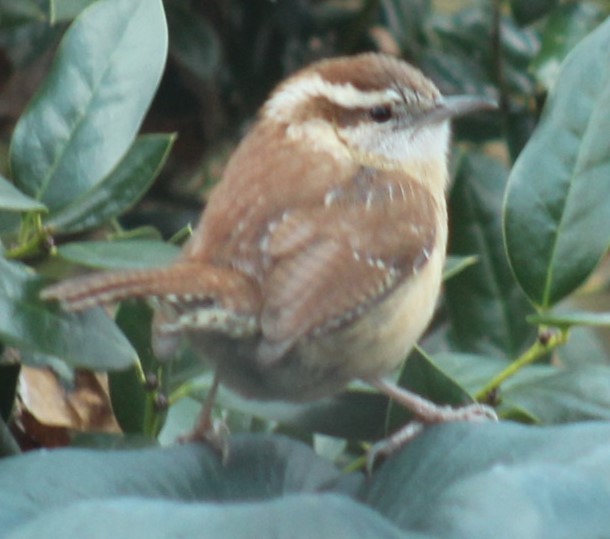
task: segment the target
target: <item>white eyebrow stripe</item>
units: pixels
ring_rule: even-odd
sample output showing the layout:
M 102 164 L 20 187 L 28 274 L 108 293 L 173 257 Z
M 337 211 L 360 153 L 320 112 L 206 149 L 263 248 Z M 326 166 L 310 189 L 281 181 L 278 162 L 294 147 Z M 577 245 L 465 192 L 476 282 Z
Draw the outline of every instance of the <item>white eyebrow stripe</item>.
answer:
M 317 72 L 310 75 L 301 77 L 285 85 L 273 94 L 264 107 L 264 115 L 277 118 L 284 117 L 297 106 L 303 103 L 304 99 L 313 96 L 321 96 L 326 98 L 330 101 L 346 108 L 358 108 L 374 106 L 383 103 L 403 101 L 404 97 L 396 89 L 392 88 L 376 91 L 369 91 L 359 90 L 349 83 L 341 84 L 330 83 L 322 78 Z

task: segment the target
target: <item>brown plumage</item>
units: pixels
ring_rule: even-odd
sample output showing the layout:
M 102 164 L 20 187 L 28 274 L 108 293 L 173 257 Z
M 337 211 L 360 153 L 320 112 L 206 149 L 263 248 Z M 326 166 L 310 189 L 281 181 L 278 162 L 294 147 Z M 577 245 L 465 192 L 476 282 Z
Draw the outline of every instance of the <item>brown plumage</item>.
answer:
M 399 60 L 371 53 L 349 58 L 329 60 L 308 67 L 279 85 L 263 109 L 256 124 L 234 152 L 221 181 L 212 192 L 202 219 L 178 261 L 168 268 L 98 274 L 50 287 L 43 292 L 44 299 L 58 299 L 69 309 L 79 309 L 132 297 L 154 297 L 161 307 L 155 329 L 159 338 L 181 334 L 216 368 L 220 382 L 249 397 L 305 400 L 332 394 L 357 377 L 373 383 L 398 365 L 428 324 L 439 292 L 447 232 L 447 220 L 444 193 L 447 177 L 446 153 L 449 135 L 447 120 L 457 113 L 446 108 L 437 88 L 417 70 Z

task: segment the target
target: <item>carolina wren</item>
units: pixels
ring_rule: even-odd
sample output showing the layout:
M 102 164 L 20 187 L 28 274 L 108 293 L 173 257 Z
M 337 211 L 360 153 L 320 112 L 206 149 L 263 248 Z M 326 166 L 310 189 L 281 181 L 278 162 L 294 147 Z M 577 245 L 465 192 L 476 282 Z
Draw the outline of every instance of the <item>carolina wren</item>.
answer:
M 393 57 L 372 53 L 320 61 L 294 74 L 278 86 L 261 109 L 257 122 L 233 153 L 222 178 L 213 191 L 198 227 L 177 261 L 168 268 L 96 274 L 67 281 L 44 290 L 42 297 L 60 300 L 67 309 L 77 310 L 134 297 L 153 298 L 159 306 L 154 324 L 158 350 L 168 353 L 182 336 L 215 368 L 218 381 L 248 398 L 304 401 L 334 394 L 355 378 L 368 382 L 412 410 L 421 423 L 470 418 L 495 418 L 494 411 L 479 405 L 458 409 L 439 407 L 380 378 L 402 362 L 431 319 L 440 287 L 447 237 L 446 180 L 451 117 L 495 106 L 487 99 L 468 97 L 443 97 L 433 83 L 414 67 Z M 201 436 L 210 427 L 209 414 L 211 396 L 196 433 Z

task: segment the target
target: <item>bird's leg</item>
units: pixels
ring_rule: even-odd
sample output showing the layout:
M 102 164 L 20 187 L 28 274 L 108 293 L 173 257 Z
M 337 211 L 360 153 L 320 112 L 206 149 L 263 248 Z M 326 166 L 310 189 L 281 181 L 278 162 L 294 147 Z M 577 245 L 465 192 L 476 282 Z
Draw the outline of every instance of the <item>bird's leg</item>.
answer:
M 378 456 L 388 456 L 417 436 L 427 424 L 457 421 L 498 421 L 497 413 L 489 406 L 477 403 L 458 407 L 444 406 L 438 405 L 406 389 L 400 387 L 393 383 L 380 379 L 375 379 L 368 382 L 397 403 L 410 411 L 414 414 L 415 419 L 388 437 L 374 444 L 369 451 L 367 468 L 371 470 Z
M 178 438 L 179 443 L 199 442 L 208 444 L 221 454 L 223 463 L 227 462 L 229 454 L 228 437 L 229 433 L 228 428 L 223 420 L 215 421 L 212 417 L 213 408 L 220 382 L 218 370 L 216 370 L 214 376 L 213 382 L 207 394 L 196 422 L 195 426 L 191 432 Z

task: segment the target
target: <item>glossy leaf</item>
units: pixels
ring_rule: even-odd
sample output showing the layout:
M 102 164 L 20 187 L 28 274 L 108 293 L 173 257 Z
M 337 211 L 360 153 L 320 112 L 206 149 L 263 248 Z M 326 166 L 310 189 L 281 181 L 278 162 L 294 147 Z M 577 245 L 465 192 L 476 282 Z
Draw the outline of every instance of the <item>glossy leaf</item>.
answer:
M 560 6 L 551 13 L 543 26 L 541 48 L 531 65 L 531 69 L 535 74 L 537 79 L 549 90 L 554 86 L 563 61 L 572 48 L 604 19 L 605 13 L 597 4 L 590 2 L 569 2 Z
M 137 359 L 136 353 L 122 334 L 101 308 L 79 313 L 69 313 L 62 311 L 56 303 L 50 302 L 44 303 L 38 298 L 43 282 L 24 266 L 0 258 L 0 340 L 23 349 L 55 356 L 62 359 L 72 366 L 87 367 L 99 371 L 125 368 L 132 365 Z
M 587 279 L 608 247 L 610 239 L 610 183 L 610 147 L 607 143 L 607 135 L 610 124 L 610 64 L 607 60 L 610 53 L 610 19 L 573 49 L 566 59 L 556 85 L 550 94 L 538 128 L 511 171 L 505 202 L 504 225 L 507 251 L 513 271 L 522 288 L 534 304 L 545 309 L 553 305 L 572 292 Z
M 95 241 L 83 242 L 73 242 L 60 246 L 57 250 L 58 256 L 70 262 L 88 267 L 102 269 L 121 269 L 144 268 L 169 264 L 179 255 L 180 249 L 176 246 L 159 241 L 147 240 L 126 240 L 110 242 Z
M 171 135 L 144 135 L 136 139 L 134 143 L 113 171 L 99 183 L 45 220 L 45 224 L 51 233 L 74 233 L 97 227 L 112 218 L 119 216 L 136 203 L 144 194 L 157 176 L 167 157 L 175 138 Z
M 535 336 L 535 329 L 528 325 L 524 318 L 532 312 L 532 308 L 516 283 L 507 262 L 502 236 L 501 207 L 507 171 L 499 162 L 482 154 L 470 153 L 464 155 L 450 197 L 450 252 L 455 255 L 475 255 L 479 262 L 446 282 L 445 290 L 445 302 L 450 322 L 450 337 L 454 347 L 459 351 L 515 358 Z
M 46 207 L 40 202 L 26 195 L 20 191 L 10 182 L 1 176 L 0 177 L 0 209 L 11 211 L 46 211 Z
M 103 179 L 115 166 L 132 143 L 155 92 L 164 66 L 167 44 L 167 36 L 161 0 L 101 0 L 82 13 L 74 22 L 63 39 L 50 72 L 45 82 L 20 118 L 12 138 L 10 161 L 16 185 L 29 195 L 43 202 L 53 211 L 62 208 Z

